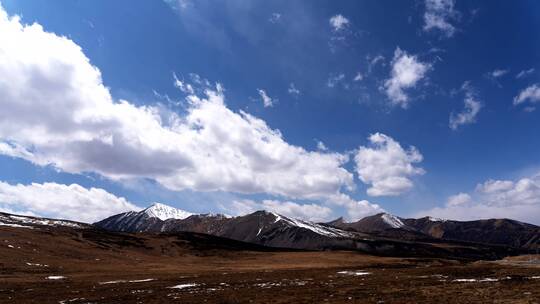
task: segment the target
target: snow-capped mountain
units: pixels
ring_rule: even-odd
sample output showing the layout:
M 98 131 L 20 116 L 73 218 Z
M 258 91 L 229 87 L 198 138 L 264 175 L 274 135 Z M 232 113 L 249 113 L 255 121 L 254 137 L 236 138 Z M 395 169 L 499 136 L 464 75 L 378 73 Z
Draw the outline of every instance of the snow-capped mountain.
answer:
M 400 218 L 391 214 L 385 213 L 381 215 L 381 217 L 383 221 L 391 227 L 394 228 L 400 228 L 406 225 L 401 221 L 401 219 Z
M 115 215 L 94 224 L 95 225 L 108 230 L 128 232 L 165 231 L 162 226 L 168 221 L 182 220 L 188 218 L 193 215 L 192 213 L 166 205 L 158 203 L 156 203 L 140 211 L 131 211 Z
M 403 229 L 407 230 L 409 229 L 404 223 L 401 218 L 391 214 L 387 213 L 381 213 L 363 218 L 358 221 L 349 223 L 345 222 L 341 218 L 337 220 L 328 223 L 329 225 L 343 229 L 351 230 L 368 233 L 380 231 L 384 231 L 388 229 Z
M 508 219 L 492 219 L 469 221 L 456 221 L 429 217 L 417 218 L 401 218 L 391 214 L 385 213 L 380 213 L 375 215 L 366 217 L 356 222 L 347 223 L 340 219 L 327 223 L 328 225 L 345 230 L 367 233 L 377 236 L 410 241 L 418 241 L 432 238 L 445 240 L 470 242 L 492 244 L 509 246 L 521 248 L 531 248 L 540 242 L 540 227 Z
M 258 211 L 244 216 L 228 217 L 223 215 L 191 214 L 159 203 L 139 212 L 128 212 L 110 217 L 94 224 L 99 227 L 110 230 L 128 232 L 179 232 L 183 231 L 203 233 L 253 243 L 276 247 L 303 248 L 317 248 L 322 247 L 325 239 L 335 239 L 351 237 L 354 233 L 345 231 L 337 228 L 292 218 L 266 211 Z
M 163 221 L 170 219 L 184 219 L 192 215 L 192 213 L 179 209 L 163 204 L 159 203 L 155 203 L 142 211 L 143 212 L 150 217 L 154 217 L 158 218 Z
M 139 212 L 128 212 L 109 217 L 93 225 L 110 230 L 128 232 L 152 232 L 157 233 L 192 232 L 208 234 L 266 246 L 305 249 L 321 249 L 351 246 L 345 242 L 361 239 L 380 238 L 410 241 L 428 241 L 436 239 L 507 245 L 518 247 L 527 247 L 540 242 L 540 229 L 535 226 L 504 219 L 463 222 L 446 220 L 439 220 L 428 217 L 417 219 L 406 219 L 387 213 L 381 213 L 366 217 L 356 222 L 348 223 L 341 218 L 325 224 L 320 224 L 288 217 L 268 211 L 259 211 L 242 216 L 232 217 L 210 214 L 194 214 L 161 204 L 156 204 Z

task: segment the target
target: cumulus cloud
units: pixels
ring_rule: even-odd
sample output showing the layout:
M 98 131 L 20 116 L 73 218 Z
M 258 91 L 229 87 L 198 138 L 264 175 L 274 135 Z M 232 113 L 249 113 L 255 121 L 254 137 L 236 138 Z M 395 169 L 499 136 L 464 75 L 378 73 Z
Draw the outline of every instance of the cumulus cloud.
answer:
M 265 210 L 277 213 L 285 216 L 317 222 L 321 222 L 330 220 L 335 216 L 331 208 L 327 205 L 323 205 L 312 203 L 301 204 L 289 201 L 271 200 L 254 201 L 249 199 L 243 200 L 236 200 L 229 204 L 222 204 L 221 207 L 226 213 L 237 215 L 245 215 L 260 210 Z M 343 194 L 337 194 L 324 203 L 342 206 L 347 212 L 346 218 L 352 221 L 358 220 L 366 216 L 385 211 L 377 205 L 373 204 L 366 200 L 356 201 L 352 199 L 347 195 Z
M 425 75 L 431 67 L 431 64 L 420 62 L 416 56 L 410 55 L 407 52 L 403 51 L 399 48 L 396 48 L 392 62 L 392 68 L 390 78 L 385 81 L 382 89 L 383 89 L 393 105 L 398 105 L 404 108 L 408 108 L 409 98 L 405 92 L 405 89 L 414 88 L 421 79 L 425 77 Z
M 25 159 L 37 165 L 51 165 L 60 170 L 71 173 L 93 172 L 110 179 L 122 181 L 141 178 L 152 179 L 171 190 L 222 191 L 241 193 L 263 193 L 297 199 L 329 200 L 354 186 L 352 174 L 342 166 L 348 161 L 348 155 L 307 150 L 286 142 L 279 130 L 272 129 L 262 120 L 242 111 L 235 112 L 226 107 L 224 91 L 220 84 L 212 85 L 206 80 L 195 74 L 190 75 L 192 84 L 174 77 L 174 85 L 187 95 L 185 113 L 180 115 L 159 105 L 137 106 L 125 100 L 114 100 L 107 87 L 103 84 L 99 69 L 92 65 L 79 46 L 69 39 L 46 31 L 38 24 L 23 25 L 17 17 L 10 18 L 4 10 L 0 10 L 0 73 L 7 76 L 0 83 L 0 153 Z M 350 206 L 362 206 L 353 201 Z M 371 211 L 370 204 L 364 211 Z
M 517 105 L 522 104 L 527 102 L 532 103 L 536 103 L 540 102 L 540 85 L 538 84 L 534 84 L 524 89 L 514 98 L 513 103 L 515 105 Z
M 346 28 L 350 23 L 350 21 L 342 15 L 340 14 L 338 14 L 333 16 L 329 19 L 329 23 L 333 30 L 337 32 L 338 31 L 340 31 Z
M 265 90 L 261 89 L 257 89 L 258 92 L 263 102 L 264 107 L 271 107 L 275 104 L 274 103 L 276 100 L 269 97 Z
M 244 215 L 260 210 L 265 210 L 283 215 L 288 217 L 297 218 L 310 221 L 319 222 L 331 219 L 332 210 L 328 207 L 315 204 L 300 204 L 288 201 L 264 200 L 259 202 L 251 200 L 238 200 L 233 202 L 230 206 L 223 208 L 228 212 L 230 212 L 236 215 Z
M 423 211 L 418 213 L 419 216 L 428 215 L 444 218 L 460 220 L 471 220 L 491 218 L 509 218 L 540 225 L 540 174 L 535 176 L 522 178 L 516 181 L 506 180 L 489 180 L 483 183 L 477 185 L 473 194 L 462 193 L 450 197 L 445 206 Z
M 447 202 L 447 206 L 460 206 L 465 204 L 471 202 L 471 197 L 469 194 L 465 193 L 458 193 L 460 194 L 453 195 L 448 198 Z
M 465 91 L 464 108 L 461 112 L 457 113 L 451 113 L 449 120 L 449 127 L 453 130 L 457 130 L 460 126 L 473 123 L 476 121 L 476 117 L 480 111 L 482 107 L 482 102 L 478 101 L 473 90 L 467 81 L 461 88 Z
M 424 22 L 423 31 L 439 31 L 447 37 L 453 36 L 457 29 L 449 22 L 456 19 L 459 17 L 459 13 L 454 8 L 455 4 L 454 0 L 425 0 L 425 5 Z
M 371 186 L 367 190 L 367 194 L 371 196 L 397 196 L 409 190 L 413 187 L 413 182 L 410 178 L 416 175 L 422 175 L 425 171 L 421 168 L 415 167 L 414 164 L 422 161 L 423 157 L 421 153 L 413 146 L 406 150 L 396 141 L 392 138 L 386 135 L 379 133 L 374 133 L 369 138 L 370 146 L 361 146 L 355 156 L 356 168 L 357 173 L 361 181 Z
M 112 215 L 133 210 L 140 210 L 140 208 L 121 197 L 118 197 L 100 188 L 92 188 L 88 189 L 76 184 L 66 185 L 54 183 L 34 183 L 27 185 L 20 184 L 12 185 L 4 182 L 0 182 L 0 208 L 6 211 L 10 211 L 17 210 L 16 214 L 22 214 L 35 215 L 72 220 L 91 223 Z

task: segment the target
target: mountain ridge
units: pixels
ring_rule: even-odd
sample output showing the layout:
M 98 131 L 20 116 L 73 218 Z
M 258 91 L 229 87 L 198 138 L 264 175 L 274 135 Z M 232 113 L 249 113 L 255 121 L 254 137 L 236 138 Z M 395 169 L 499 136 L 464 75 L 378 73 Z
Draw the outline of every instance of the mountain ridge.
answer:
M 528 250 L 537 247 L 539 242 L 540 227 L 534 225 L 506 219 L 499 219 L 472 221 L 464 221 L 442 220 L 430 217 L 415 218 L 403 218 L 387 213 L 381 213 L 365 217 L 355 222 L 346 222 L 342 217 L 326 223 L 317 223 L 291 218 L 272 212 L 262 210 L 241 216 L 229 217 L 222 215 L 210 215 L 194 214 L 182 219 L 169 218 L 165 220 L 150 216 L 146 213 L 129 212 L 112 216 L 93 224 L 98 227 L 109 230 L 126 232 L 169 233 L 186 231 L 208 234 L 266 246 L 314 250 L 333 248 L 355 248 L 362 245 L 351 245 L 359 240 L 383 239 L 401 242 L 462 242 L 511 247 Z

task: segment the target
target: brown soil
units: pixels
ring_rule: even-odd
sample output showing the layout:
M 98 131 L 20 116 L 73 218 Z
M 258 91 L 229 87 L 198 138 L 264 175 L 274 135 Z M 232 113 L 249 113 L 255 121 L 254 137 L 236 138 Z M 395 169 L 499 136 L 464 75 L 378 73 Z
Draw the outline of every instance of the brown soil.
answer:
M 232 241 L 197 234 L 159 235 L 137 235 L 110 233 L 97 230 L 76 230 L 65 228 L 40 228 L 32 229 L 0 227 L 0 303 L 243 303 L 540 303 L 540 268 L 524 263 L 535 258 L 513 258 L 508 261 L 520 261 L 519 266 L 506 262 L 484 262 L 464 263 L 446 260 L 390 258 L 378 257 L 351 252 L 310 252 L 276 251 Z M 63 276 L 53 281 L 49 276 Z

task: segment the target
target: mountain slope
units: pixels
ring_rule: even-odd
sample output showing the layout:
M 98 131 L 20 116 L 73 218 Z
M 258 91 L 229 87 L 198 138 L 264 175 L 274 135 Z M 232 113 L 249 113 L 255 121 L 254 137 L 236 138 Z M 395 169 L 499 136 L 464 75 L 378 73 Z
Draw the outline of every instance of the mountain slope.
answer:
M 453 240 L 492 244 L 510 246 L 518 248 L 536 248 L 540 243 L 540 227 L 530 224 L 508 219 L 492 219 L 469 221 L 456 221 L 435 219 L 428 217 L 417 219 L 405 219 L 404 223 L 408 226 L 418 231 L 433 237 L 448 240 Z
M 220 243 L 227 243 L 240 249 L 275 250 L 270 248 L 310 250 L 352 250 L 380 256 L 448 258 L 462 260 L 499 259 L 506 256 L 518 254 L 522 251 L 507 247 L 445 241 L 433 242 L 434 238 L 413 242 L 342 230 L 324 225 L 289 218 L 270 212 L 260 211 L 244 216 L 232 218 L 218 215 L 193 215 L 183 219 L 168 219 L 163 221 L 156 217 L 151 217 L 143 211 L 139 212 L 130 212 L 115 216 L 104 222 L 109 228 L 120 227 L 125 230 L 131 228 L 146 232 L 133 234 L 100 229 L 97 225 L 91 225 L 69 221 L 6 214 L 0 213 L 0 233 L 6 236 L 16 233 L 32 235 L 44 235 L 70 234 L 74 241 L 89 241 L 102 250 L 113 251 L 119 246 L 127 246 L 139 250 L 152 250 L 163 255 L 173 255 L 182 254 L 176 246 L 188 242 L 192 247 L 201 249 L 200 254 L 206 254 L 205 248 L 218 248 Z M 65 253 L 72 256 L 77 253 L 69 251 Z M 193 230 L 205 231 L 203 233 L 192 232 Z M 9 250 L 20 248 L 8 246 Z M 180 241 L 178 237 L 190 239 Z M 141 242 L 141 238 L 149 241 Z
M 386 213 L 381 213 L 363 218 L 358 221 L 350 223 L 345 222 L 342 218 L 336 220 L 326 224 L 333 226 L 343 229 L 356 231 L 368 233 L 387 230 L 388 229 L 396 229 L 400 228 L 404 229 L 408 229 L 399 217 Z
M 91 225 L 74 221 L 54 219 L 37 217 L 29 216 L 16 215 L 5 213 L 0 212 L 0 227 L 4 226 L 5 227 L 23 228 L 32 229 L 42 227 L 68 227 L 82 229 L 92 227 Z
M 429 238 L 451 241 L 459 241 L 508 246 L 517 248 L 534 249 L 538 247 L 540 243 L 540 227 L 522 222 L 506 219 L 493 219 L 470 221 L 459 221 L 445 220 L 429 217 L 425 217 L 417 219 L 411 218 L 406 219 L 397 217 L 386 213 L 382 213 L 366 217 L 358 221 L 350 223 L 337 220 L 327 224 L 345 230 L 368 233 L 379 236 L 412 241 L 425 240 Z
M 234 217 L 228 217 L 221 215 L 192 215 L 183 219 L 171 218 L 163 220 L 144 211 L 138 212 L 128 212 L 110 217 L 94 224 L 98 227 L 110 230 L 129 232 L 173 232 L 186 231 L 204 233 L 267 246 L 278 247 L 310 249 L 318 249 L 325 248 L 330 239 L 349 238 L 354 234 L 340 229 L 300 220 L 290 218 L 266 211 L 258 211 L 244 216 Z
M 345 223 L 342 218 L 327 224 L 318 224 L 291 218 L 265 211 L 258 211 L 247 215 L 235 217 L 228 217 L 221 215 L 192 215 L 182 219 L 171 218 L 162 220 L 143 211 L 139 212 L 130 212 L 113 216 L 96 223 L 93 225 L 109 230 L 129 232 L 164 233 L 193 232 L 202 233 L 270 247 L 300 249 L 305 250 L 333 250 L 338 249 L 359 251 L 378 255 L 401 256 L 448 257 L 460 259 L 493 259 L 520 252 L 506 247 L 494 247 L 488 244 L 484 245 L 479 244 L 463 243 L 458 240 L 446 240 L 434 237 L 422 232 L 410 225 L 403 219 L 384 213 L 365 218 L 355 223 Z

